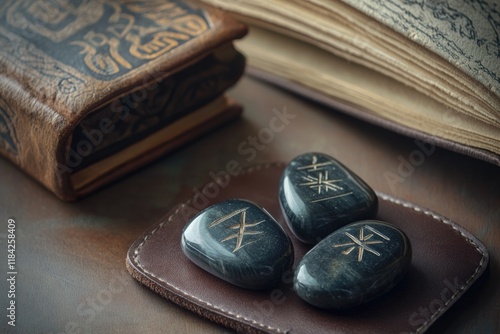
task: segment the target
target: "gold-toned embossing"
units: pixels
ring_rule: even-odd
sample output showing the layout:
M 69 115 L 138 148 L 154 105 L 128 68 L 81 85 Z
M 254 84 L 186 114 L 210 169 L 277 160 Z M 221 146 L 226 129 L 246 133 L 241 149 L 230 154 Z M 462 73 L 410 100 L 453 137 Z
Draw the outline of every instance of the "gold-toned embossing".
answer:
M 188 35 L 172 32 L 158 32 L 151 37 L 150 41 L 144 42 L 143 44 L 141 36 L 134 34 L 129 35 L 126 39 L 132 43 L 129 50 L 130 54 L 137 58 L 142 59 L 154 59 L 163 54 L 178 46 L 180 40 L 186 41 L 190 39 Z
M 187 34 L 193 37 L 201 34 L 206 31 L 208 27 L 205 21 L 200 17 L 196 15 L 188 15 L 174 20 L 173 25 L 174 28 L 179 31 Z
M 372 227 L 365 225 L 360 228 L 359 238 L 357 238 L 351 234 L 347 232 L 344 233 L 352 242 L 342 244 L 338 244 L 334 245 L 335 248 L 342 247 L 350 247 L 346 250 L 342 251 L 342 254 L 347 255 L 351 253 L 355 248 L 358 248 L 358 257 L 357 261 L 361 262 L 363 258 L 364 250 L 378 256 L 382 255 L 380 253 L 368 245 L 381 244 L 384 242 L 381 240 L 369 240 L 375 235 L 376 235 L 387 241 L 390 241 L 390 238 L 386 236 Z M 365 236 L 364 233 L 364 228 L 372 233 Z
M 243 244 L 243 239 L 245 235 L 255 235 L 262 234 L 264 231 L 248 231 L 247 228 L 255 227 L 266 220 L 262 220 L 254 223 L 247 223 L 246 218 L 246 212 L 248 209 L 248 207 L 236 210 L 216 220 L 209 224 L 208 227 L 211 228 L 216 226 L 238 215 L 240 215 L 239 223 L 229 226 L 228 229 L 233 230 L 238 230 L 237 232 L 226 237 L 219 241 L 222 243 L 236 238 L 236 243 L 234 248 L 232 252 L 234 253 L 243 247 L 252 243 L 258 240 L 254 240 Z
M 69 38 L 82 29 L 96 23 L 104 15 L 104 5 L 102 1 L 88 0 L 84 0 L 80 1 L 76 4 L 68 0 L 20 0 L 14 2 L 7 12 L 7 21 L 11 26 L 25 30 L 26 28 L 31 33 L 37 34 L 57 43 Z
M 115 5 L 114 8 L 115 12 L 109 18 L 109 24 L 106 28 L 106 31 L 111 33 L 114 38 L 122 39 L 126 37 L 134 26 L 135 20 L 135 16 L 122 12 L 120 7 Z
M 144 14 L 159 14 L 163 16 L 173 17 L 172 13 L 178 13 L 178 15 L 183 15 L 187 12 L 181 9 L 174 2 L 165 0 L 123 0 L 124 3 L 126 3 L 129 9 L 134 12 Z
M 75 97 L 86 93 L 93 89 L 93 85 L 85 80 L 81 73 L 49 56 L 42 50 L 31 44 L 26 44 L 22 38 L 5 29 L 0 23 L 0 58 L 4 57 L 10 61 L 10 65 L 26 74 L 34 77 L 43 76 L 43 80 L 47 83 L 44 89 L 46 95 L 50 91 L 56 94 L 56 92 L 64 94 L 70 94 Z M 25 83 L 30 87 L 34 87 L 33 83 L 30 81 Z
M 84 60 L 85 64 L 93 71 L 99 74 L 106 75 L 119 73 L 120 69 L 120 65 L 128 69 L 132 69 L 132 65 L 120 54 L 119 48 L 120 42 L 117 38 L 112 37 L 110 38 L 103 34 L 90 31 L 84 37 L 84 41 L 75 41 L 70 44 L 82 46 L 83 50 L 79 53 L 85 55 Z M 107 52 L 99 52 L 100 47 L 101 48 L 110 50 Z
M 146 63 L 152 61 L 202 34 L 211 28 L 203 9 L 179 0 L 80 0 L 76 1 L 64 0 L 9 0 L 13 5 L 7 6 L 6 21 L 0 23 L 23 38 L 39 39 L 44 51 L 57 60 L 67 64 L 82 72 L 103 80 L 111 80 L 125 74 Z M 79 52 L 80 58 L 67 57 L 75 52 Z M 58 52 L 67 48 L 69 52 Z M 64 83 L 63 88 L 68 85 Z

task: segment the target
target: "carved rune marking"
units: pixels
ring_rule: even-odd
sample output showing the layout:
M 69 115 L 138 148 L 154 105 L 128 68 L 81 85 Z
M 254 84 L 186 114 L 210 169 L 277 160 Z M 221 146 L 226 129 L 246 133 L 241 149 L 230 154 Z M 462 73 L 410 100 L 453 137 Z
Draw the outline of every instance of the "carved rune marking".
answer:
M 261 224 L 264 220 L 259 221 L 254 223 L 246 223 L 246 215 L 247 207 L 232 212 L 214 221 L 207 226 L 210 228 L 214 227 L 238 215 L 240 215 L 239 223 L 229 226 L 228 229 L 233 230 L 238 230 L 237 232 L 228 236 L 220 241 L 222 243 L 236 238 L 236 243 L 235 247 L 232 252 L 234 253 L 243 247 L 252 243 L 259 239 L 243 244 L 243 239 L 245 235 L 255 235 L 262 234 L 264 231 L 248 231 L 247 229 Z
M 313 159 L 312 164 L 303 166 L 297 168 L 297 170 L 307 170 L 307 172 L 311 172 L 323 169 L 325 166 L 330 165 L 333 163 L 330 161 L 319 163 L 316 161 L 318 160 L 317 156 L 313 156 Z
M 317 156 L 313 156 L 311 165 L 302 166 L 297 168 L 297 170 L 305 170 L 309 173 L 319 171 L 317 176 L 310 175 L 302 176 L 302 179 L 307 182 L 298 184 L 301 186 L 305 186 L 316 191 L 319 196 L 323 193 L 328 193 L 330 190 L 336 192 L 340 190 L 344 190 L 344 188 L 336 183 L 344 181 L 341 179 L 329 179 L 329 171 L 327 170 L 322 171 L 334 162 L 329 161 L 320 163 L 319 164 Z M 353 194 L 353 192 L 342 193 L 338 195 L 312 200 L 311 199 L 310 203 L 315 203 L 319 202 L 338 198 L 346 196 Z M 332 166 L 331 169 L 335 169 Z
M 303 179 L 308 182 L 299 184 L 302 186 L 307 186 L 311 189 L 316 189 L 319 195 L 322 192 L 323 188 L 326 193 L 330 190 L 336 191 L 344 189 L 334 183 L 342 181 L 342 179 L 334 180 L 329 180 L 328 170 L 323 173 L 319 173 L 317 177 L 311 176 L 303 176 Z
M 351 246 L 346 250 L 342 251 L 342 254 L 347 255 L 351 253 L 355 248 L 358 248 L 358 262 L 362 262 L 364 251 L 366 251 L 376 255 L 377 257 L 381 254 L 368 245 L 378 244 L 382 244 L 384 242 L 381 240 L 375 240 L 369 241 L 373 236 L 374 234 L 380 237 L 385 240 L 390 241 L 390 238 L 373 228 L 369 226 L 365 226 L 360 228 L 360 233 L 358 238 L 347 232 L 344 233 L 353 242 L 342 244 L 333 245 L 335 248 L 342 247 Z M 365 236 L 363 228 L 367 230 L 372 233 Z

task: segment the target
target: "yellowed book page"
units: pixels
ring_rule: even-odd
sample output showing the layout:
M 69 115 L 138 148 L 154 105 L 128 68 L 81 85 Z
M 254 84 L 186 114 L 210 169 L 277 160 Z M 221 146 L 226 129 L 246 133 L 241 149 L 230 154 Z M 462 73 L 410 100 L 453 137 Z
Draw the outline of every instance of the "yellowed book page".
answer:
M 376 115 L 411 128 L 469 146 L 481 148 L 500 154 L 500 128 L 457 113 L 425 95 L 391 78 L 357 64 L 335 56 L 323 50 L 292 38 L 251 25 L 249 36 L 236 45 L 248 56 L 250 65 L 302 84 L 334 98 L 349 102 L 369 110 Z
M 500 125 L 500 99 L 485 87 L 430 51 L 399 34 L 384 25 L 351 7 L 338 1 L 310 0 L 243 0 L 235 2 L 226 0 L 203 0 L 239 14 L 247 22 L 256 22 L 256 25 L 269 27 L 273 30 L 289 35 L 320 47 L 338 56 L 351 60 L 403 83 L 411 86 L 454 110 L 486 122 Z

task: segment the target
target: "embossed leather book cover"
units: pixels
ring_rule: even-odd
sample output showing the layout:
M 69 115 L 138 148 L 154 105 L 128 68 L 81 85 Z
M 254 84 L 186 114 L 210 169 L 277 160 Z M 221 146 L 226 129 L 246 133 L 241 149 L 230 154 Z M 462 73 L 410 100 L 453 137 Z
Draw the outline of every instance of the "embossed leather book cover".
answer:
M 229 18 L 220 11 L 195 2 L 180 0 L 7 0 L 0 3 L 0 153 L 13 162 L 64 200 L 72 200 L 89 193 L 188 141 L 239 115 L 240 108 L 224 96 L 224 91 L 236 82 L 244 72 L 245 58 L 232 47 L 232 41 L 246 35 L 246 27 Z
M 456 0 L 425 1 L 367 0 L 202 0 L 231 12 L 249 25 L 250 35 L 236 45 L 246 54 L 252 74 L 364 120 L 403 134 L 500 165 L 500 8 L 495 0 L 470 1 Z

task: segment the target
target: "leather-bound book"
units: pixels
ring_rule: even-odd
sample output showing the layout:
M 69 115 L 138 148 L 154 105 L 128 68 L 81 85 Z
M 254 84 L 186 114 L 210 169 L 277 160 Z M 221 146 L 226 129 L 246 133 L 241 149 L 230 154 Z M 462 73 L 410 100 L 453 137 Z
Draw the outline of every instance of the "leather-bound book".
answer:
M 142 166 L 163 154 L 209 131 L 240 114 L 241 108 L 225 96 L 224 92 L 241 77 L 245 64 L 245 58 L 233 48 L 232 41 L 246 35 L 246 27 L 233 20 L 220 11 L 195 2 L 179 0 L 8 0 L 0 3 L 0 154 L 9 159 L 63 200 L 72 200 L 88 194 L 108 183 Z

